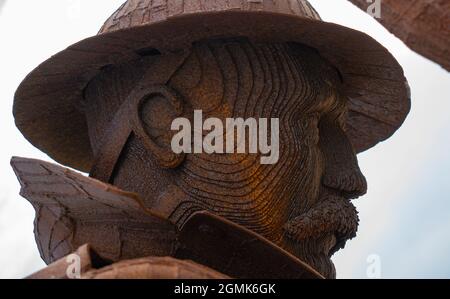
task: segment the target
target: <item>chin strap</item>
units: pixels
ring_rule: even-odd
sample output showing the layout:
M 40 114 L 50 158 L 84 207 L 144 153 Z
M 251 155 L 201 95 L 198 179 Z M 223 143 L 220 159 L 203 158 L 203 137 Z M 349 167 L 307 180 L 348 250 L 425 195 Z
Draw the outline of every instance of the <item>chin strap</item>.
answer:
M 131 119 L 130 115 L 134 115 L 138 109 L 135 105 L 139 105 L 139 99 L 136 100 L 136 96 L 140 94 L 150 86 L 165 86 L 178 69 L 183 65 L 190 53 L 188 50 L 181 53 L 170 53 L 162 55 L 149 65 L 147 70 L 130 93 L 128 97 L 121 105 L 102 138 L 101 149 L 96 156 L 89 176 L 107 183 L 111 183 L 113 173 L 121 153 L 129 138 L 132 133 L 142 134 L 142 128 L 137 133 L 134 123 Z M 176 160 L 168 162 L 168 167 L 177 165 Z M 161 93 L 156 91 L 152 93 Z M 143 135 L 139 137 L 145 138 Z

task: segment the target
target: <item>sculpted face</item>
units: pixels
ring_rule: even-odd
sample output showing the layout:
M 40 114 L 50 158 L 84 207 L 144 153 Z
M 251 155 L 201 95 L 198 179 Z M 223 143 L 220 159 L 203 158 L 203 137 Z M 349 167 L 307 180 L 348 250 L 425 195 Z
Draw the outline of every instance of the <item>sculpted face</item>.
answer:
M 127 140 L 118 160 L 110 182 L 123 189 L 139 193 L 149 207 L 164 213 L 181 227 L 194 211 L 207 210 L 253 230 L 307 262 L 327 277 L 334 277 L 336 273 L 329 257 L 355 235 L 358 221 L 355 209 L 349 200 L 366 193 L 366 182 L 359 169 L 354 151 L 345 134 L 346 99 L 339 92 L 341 82 L 338 72 L 312 49 L 298 44 L 257 44 L 241 39 L 205 41 L 193 45 L 192 51 L 182 65 L 175 70 L 166 85 L 168 93 L 156 94 L 141 102 L 138 111 L 143 130 L 138 134 L 132 134 Z M 186 154 L 177 167 L 161 167 L 160 159 L 144 141 L 149 140 L 158 147 L 158 151 L 171 155 L 171 138 L 177 133 L 170 129 L 172 121 L 179 116 L 193 120 L 194 110 L 202 110 L 204 118 L 278 118 L 279 122 L 279 161 L 275 164 L 260 164 L 260 154 L 218 154 L 196 153 Z M 146 69 L 141 60 L 107 69 L 90 83 L 85 92 L 87 117 L 92 145 L 96 154 L 102 153 L 102 141 L 115 114 Z M 142 58 L 147 61 L 157 61 L 159 56 Z M 179 101 L 182 109 L 173 104 L 172 96 Z M 154 82 L 143 82 L 150 86 Z

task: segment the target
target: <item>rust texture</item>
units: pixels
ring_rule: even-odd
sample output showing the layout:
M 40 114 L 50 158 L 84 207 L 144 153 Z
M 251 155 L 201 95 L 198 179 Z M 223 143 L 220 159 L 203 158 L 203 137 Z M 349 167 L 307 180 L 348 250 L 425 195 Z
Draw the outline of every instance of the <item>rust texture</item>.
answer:
M 24 158 L 13 158 L 11 164 L 22 186 L 21 195 L 30 201 L 36 211 L 35 236 L 42 257 L 50 266 L 31 277 L 54 276 L 64 278 L 64 257 L 81 248 L 84 278 L 218 278 L 333 278 L 337 275 L 330 257 L 356 235 L 359 218 L 351 200 L 367 193 L 367 183 L 359 168 L 356 155 L 391 136 L 404 121 L 410 106 L 407 84 L 401 68 L 389 52 L 368 35 L 337 25 L 323 22 L 307 1 L 221 1 L 129 0 L 107 21 L 98 35 L 75 44 L 44 62 L 27 77 L 16 92 L 14 110 L 16 124 L 29 141 L 60 163 L 89 173 L 89 178 L 56 164 Z M 276 164 L 260 164 L 260 154 L 216 153 L 174 153 L 171 148 L 172 136 L 171 123 L 178 116 L 193 120 L 194 110 L 202 110 L 205 118 L 279 119 L 280 157 Z

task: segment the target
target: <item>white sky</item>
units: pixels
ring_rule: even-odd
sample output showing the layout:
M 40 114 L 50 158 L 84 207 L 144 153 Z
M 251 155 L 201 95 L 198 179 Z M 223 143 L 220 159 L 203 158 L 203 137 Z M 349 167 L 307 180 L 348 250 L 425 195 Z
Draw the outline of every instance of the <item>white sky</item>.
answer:
M 371 35 L 389 49 L 403 66 L 412 89 L 412 110 L 405 124 L 391 139 L 364 153 L 359 156 L 360 165 L 369 182 L 369 194 L 354 202 L 360 212 L 361 223 L 357 238 L 352 241 L 334 257 L 339 278 L 366 278 L 367 258 L 373 254 L 379 255 L 381 264 L 381 274 L 383 278 L 413 277 L 450 277 L 450 204 L 449 200 L 450 188 L 450 133 L 450 75 L 438 66 L 411 51 L 375 21 L 345 0 L 311 0 L 323 19 L 363 31 Z M 95 34 L 109 15 L 119 7 L 123 0 L 33 0 L 8 0 L 4 7 L 0 1 L 0 125 L 3 145 L 0 150 L 0 278 L 19 278 L 43 267 L 33 236 L 34 211 L 27 201 L 19 196 L 19 186 L 9 165 L 9 160 L 12 155 L 51 160 L 26 141 L 15 127 L 11 111 L 14 91 L 25 76 L 42 61 L 73 43 Z

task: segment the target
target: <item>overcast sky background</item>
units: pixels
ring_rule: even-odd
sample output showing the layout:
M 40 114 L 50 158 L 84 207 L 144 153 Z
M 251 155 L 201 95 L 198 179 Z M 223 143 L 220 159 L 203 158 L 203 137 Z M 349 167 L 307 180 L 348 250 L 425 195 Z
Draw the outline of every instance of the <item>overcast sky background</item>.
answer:
M 333 257 L 339 278 L 367 278 L 368 258 L 374 255 L 380 258 L 381 278 L 450 278 L 450 96 L 450 75 L 437 65 L 412 52 L 400 41 L 388 32 L 374 20 L 345 0 L 311 0 L 324 20 L 337 23 L 366 32 L 387 47 L 403 66 L 412 89 L 412 110 L 403 127 L 389 140 L 366 152 L 359 155 L 360 166 L 369 183 L 369 190 L 367 195 L 355 201 L 361 220 L 358 236 Z M 24 0 L 0 1 L 0 131 L 1 135 L 0 162 L 0 278 L 20 278 L 45 266 L 41 260 L 34 240 L 33 229 L 34 211 L 29 203 L 18 195 L 19 185 L 9 164 L 12 155 L 51 160 L 29 144 L 15 127 L 11 111 L 14 91 L 25 76 L 41 62 L 57 52 L 82 39 L 96 34 L 105 20 L 122 4 L 123 0 Z

